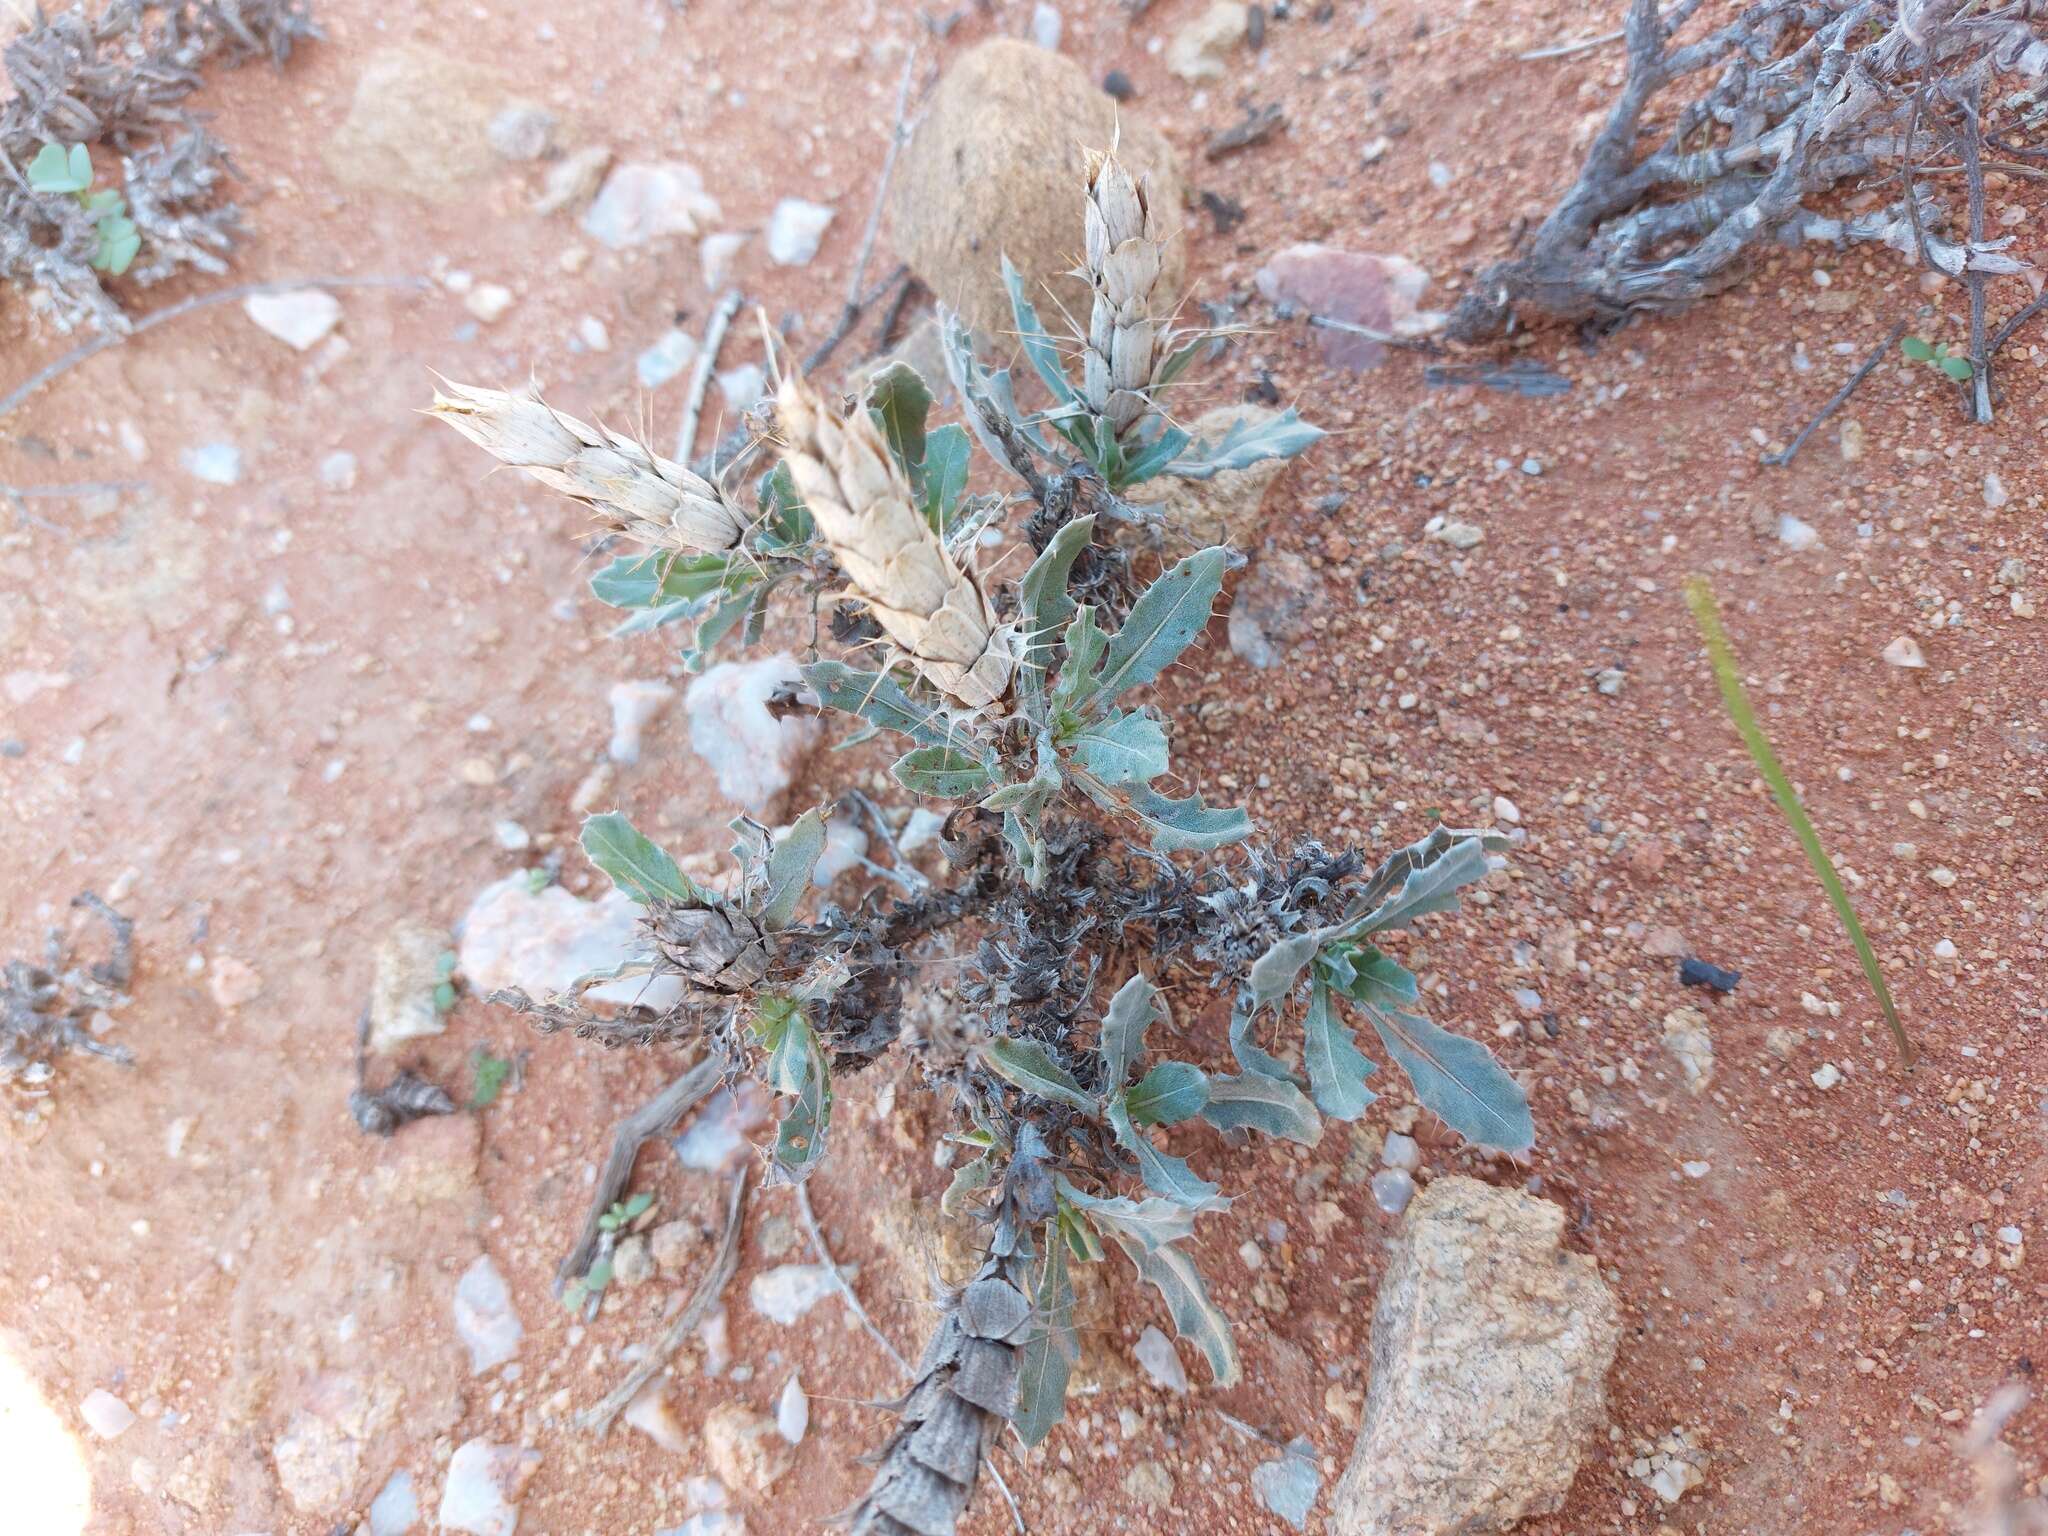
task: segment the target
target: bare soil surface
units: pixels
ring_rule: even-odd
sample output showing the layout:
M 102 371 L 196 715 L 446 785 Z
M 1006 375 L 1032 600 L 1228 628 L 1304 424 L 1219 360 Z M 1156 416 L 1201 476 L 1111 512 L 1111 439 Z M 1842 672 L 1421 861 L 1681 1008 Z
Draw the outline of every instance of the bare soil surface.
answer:
M 1529 837 L 1505 881 L 1407 947 L 1442 1023 L 1483 1038 L 1531 1084 L 1541 1139 L 1524 1167 L 1462 1152 L 1391 1084 L 1359 1129 L 1231 1159 L 1206 1131 L 1178 1142 L 1242 1196 L 1196 1244 L 1245 1349 L 1244 1386 L 1169 1397 L 1128 1363 L 1153 1304 L 1124 1271 L 1105 1273 L 1083 1393 L 1040 1453 L 998 1458 L 1032 1533 L 1280 1530 L 1247 1481 L 1268 1454 L 1214 1411 L 1316 1446 L 1333 1485 L 1364 1398 L 1370 1306 L 1393 1228 L 1366 1186 L 1381 1135 L 1412 1120 L 1428 1173 L 1468 1170 L 1558 1199 L 1624 1302 L 1608 1444 L 1589 1448 L 1567 1508 L 1530 1532 L 1919 1533 L 1953 1530 L 1969 1484 L 1950 1442 L 1977 1403 L 2048 1350 L 2048 883 L 2048 620 L 2017 616 L 2000 564 L 2048 615 L 2041 330 L 2006 351 L 1997 426 L 1971 428 L 1933 370 L 1887 361 L 1788 469 L 1759 468 L 1899 317 L 1932 339 L 1963 335 L 1961 288 L 1926 290 L 1891 252 L 1788 251 L 1720 300 L 1599 342 L 1541 330 L 1517 348 L 1572 381 L 1551 400 L 1428 385 L 1414 355 L 1360 376 L 1324 366 L 1313 334 L 1262 309 L 1214 384 L 1221 401 L 1263 378 L 1336 434 L 1292 467 L 1268 503 L 1270 542 L 1309 561 L 1323 601 L 1311 635 L 1276 669 L 1254 672 L 1222 640 L 1165 691 L 1180 768 L 1276 831 L 1391 846 L 1511 800 Z M 141 972 L 112 1035 L 137 1053 L 132 1070 L 73 1057 L 0 1143 L 0 1344 L 76 1434 L 91 1473 L 90 1532 L 320 1533 L 351 1525 L 391 1471 L 411 1469 L 429 1520 L 452 1447 L 477 1435 L 538 1449 L 522 1533 L 653 1532 L 682 1522 L 704 1414 L 726 1399 L 768 1410 L 793 1370 L 812 1394 L 813 1429 L 753 1530 L 804 1530 L 858 1493 L 895 1370 L 834 1301 L 783 1328 L 748 1305 L 753 1274 L 809 1255 L 786 1191 L 757 1197 L 727 1307 L 733 1368 L 711 1380 L 686 1345 L 674 1404 L 688 1448 L 570 1426 L 656 1334 L 687 1281 L 620 1289 L 583 1325 L 550 1292 L 614 1120 L 684 1065 L 667 1052 L 601 1052 L 465 998 L 417 1064 L 461 1090 L 477 1045 L 519 1055 L 522 1077 L 489 1108 L 368 1139 L 345 1110 L 374 945 L 399 918 L 452 925 L 481 886 L 564 846 L 563 883 L 592 894 L 570 798 L 604 755 L 609 685 L 672 670 L 667 639 L 608 640 L 612 615 L 587 595 L 582 518 L 419 415 L 433 378 L 544 383 L 563 407 L 673 434 L 685 381 L 640 389 L 633 358 L 673 323 L 699 332 L 712 302 L 689 240 L 617 256 L 529 205 L 545 168 L 499 163 L 365 189 L 344 179 L 328 149 L 376 52 L 405 45 L 440 59 L 446 88 L 414 126 L 430 148 L 445 116 L 525 96 L 559 115 L 564 141 L 697 164 L 735 230 L 797 194 L 839 209 L 815 263 L 781 270 L 751 242 L 735 280 L 808 345 L 837 318 L 918 19 L 893 7 L 590 0 L 497 7 L 328 0 L 327 40 L 289 67 L 224 76 L 201 98 L 239 154 L 253 234 L 235 276 L 471 274 L 516 296 L 502 320 L 480 326 L 447 288 L 345 290 L 344 349 L 295 354 L 223 306 L 97 356 L 0 422 L 0 480 L 19 486 L 118 480 L 123 489 L 0 508 L 0 739 L 0 954 L 34 954 L 77 890 L 115 893 L 136 919 Z M 1296 6 L 1205 90 L 1171 78 L 1156 47 L 1202 7 L 1162 0 L 1131 26 L 1116 5 L 1069 5 L 1061 48 L 1097 78 L 1114 67 L 1187 156 L 1192 183 L 1244 206 L 1234 231 L 1186 214 L 1194 297 L 1244 296 L 1263 256 L 1302 239 L 1410 255 L 1449 298 L 1560 185 L 1621 68 L 1612 50 L 1519 64 L 1514 54 L 1608 22 L 1562 4 Z M 880 1070 L 847 1084 L 814 1204 L 876 1322 L 907 1353 L 923 1339 L 926 1271 L 891 1203 L 939 1195 L 917 1083 Z M 1766 724 L 1849 882 L 1923 1056 L 1902 1073 L 1849 948 L 1722 713 L 1679 588 L 1710 575 Z M 719 850 L 726 816 L 672 710 L 607 793 L 673 847 Z M 272 1448 L 341 1375 L 370 1399 L 345 1506 L 316 1518 L 286 1501 Z M 505 1274 L 527 1333 L 515 1366 L 473 1377 L 450 1320 L 455 1278 L 481 1252 Z M 637 1186 L 714 1232 L 725 1183 L 650 1151 Z M 0 298 L 0 387 L 66 349 L 13 293 Z M 1631 1466 L 1677 1427 L 1708 1456 L 1702 1485 L 1665 1505 Z M 1688 1093 L 1662 1025 L 1682 1005 L 1704 1011 L 1716 1050 L 1711 1086 Z M 2048 260 L 2037 186 L 1994 184 L 1992 210 L 2028 261 Z M 1218 162 L 1199 150 L 1250 101 L 1285 106 L 1285 132 Z M 1028 5 L 973 9 L 927 59 L 1027 26 Z M 98 1386 L 144 1416 L 104 1444 L 76 1416 Z M 1742 971 L 1729 997 L 1679 987 L 1676 952 Z M 201 482 L 182 455 L 221 441 L 241 451 L 239 484 Z M 1484 528 L 1466 552 L 1423 536 L 1437 514 Z M 2014 1429 L 2030 1476 L 2048 1438 L 2038 1405 Z M 1925 650 L 1924 671 L 1880 660 L 1899 634 Z M 352 452 L 354 485 L 325 486 L 318 465 Z M 512 854 L 492 836 L 510 817 L 539 844 Z M 972 1529 L 1011 1528 L 986 1488 Z M 1804 550 L 1779 539 L 1785 513 L 1819 534 Z

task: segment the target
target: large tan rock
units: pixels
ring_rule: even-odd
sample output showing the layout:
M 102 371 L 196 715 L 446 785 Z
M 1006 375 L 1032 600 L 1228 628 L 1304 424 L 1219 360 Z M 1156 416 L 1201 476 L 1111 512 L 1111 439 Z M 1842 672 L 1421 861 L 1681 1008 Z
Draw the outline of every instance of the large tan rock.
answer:
M 334 178 L 348 189 L 441 200 L 492 175 L 501 164 L 489 141 L 489 125 L 506 96 L 495 75 L 468 60 L 412 46 L 391 46 L 371 52 L 362 68 L 347 115 L 323 151 Z
M 1592 1259 L 1560 1249 L 1565 1212 L 1547 1201 L 1454 1175 L 1434 1181 L 1411 1205 L 1407 1227 L 1382 1284 L 1373 1321 L 1370 1384 L 1356 1449 L 1336 1494 L 1328 1529 L 1335 1536 L 1487 1536 L 1562 1507 L 1586 1444 L 1606 1422 L 1605 1380 L 1621 1331 L 1615 1302 Z
M 894 248 L 938 297 L 991 335 L 1011 330 L 1010 311 L 1000 272 L 1000 256 L 1007 252 L 1050 328 L 1061 323 L 1059 306 L 1046 297 L 1045 284 L 1085 325 L 1087 286 L 1067 273 L 1079 262 L 1083 240 L 1084 150 L 1117 144 L 1132 170 L 1148 174 L 1156 227 L 1162 236 L 1179 236 L 1186 193 L 1174 152 L 1157 128 L 1117 107 L 1073 62 L 1050 51 L 1009 39 L 983 43 L 957 60 L 947 72 L 898 167 L 888 207 Z M 1178 298 L 1186 280 L 1183 242 L 1169 237 L 1159 291 L 1169 302 Z

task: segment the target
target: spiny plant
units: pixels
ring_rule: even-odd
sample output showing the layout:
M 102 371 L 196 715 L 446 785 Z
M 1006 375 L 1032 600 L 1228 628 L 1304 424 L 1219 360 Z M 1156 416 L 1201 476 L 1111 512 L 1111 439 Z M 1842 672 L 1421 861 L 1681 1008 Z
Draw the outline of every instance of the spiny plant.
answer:
M 759 638 L 775 591 L 824 600 L 838 599 L 833 635 L 886 655 L 813 655 L 783 705 L 842 712 L 900 748 L 892 773 L 908 792 L 951 805 L 940 839 L 949 873 L 938 882 L 899 858 L 852 907 L 802 905 L 827 837 L 823 806 L 775 836 L 745 816 L 733 822 L 736 875 L 722 890 L 700 884 L 616 810 L 584 823 L 584 852 L 644 909 L 645 955 L 614 973 L 681 977 L 684 999 L 653 1018 L 603 1019 L 576 998 L 497 994 L 541 1024 L 612 1041 L 697 1041 L 781 1096 L 771 1178 L 802 1181 L 827 1155 L 836 1081 L 895 1050 L 951 1110 L 957 1167 L 942 1206 L 979 1221 L 984 1261 L 971 1282 L 948 1296 L 870 1490 L 849 1514 L 855 1532 L 950 1532 L 969 1499 L 983 1458 L 1006 1423 L 1034 1445 L 1058 1422 L 1077 1349 L 1072 1268 L 1121 1250 L 1222 1384 L 1239 1379 L 1239 1352 L 1188 1247 L 1196 1218 L 1230 1200 L 1161 1137 L 1186 1122 L 1316 1144 L 1326 1119 L 1357 1120 L 1376 1096 L 1353 1028 L 1363 1019 L 1430 1108 L 1470 1140 L 1519 1153 L 1534 1142 L 1524 1093 L 1484 1048 L 1428 1021 L 1416 978 L 1379 947 L 1499 865 L 1505 837 L 1440 828 L 1369 870 L 1362 853 L 1304 842 L 1283 854 L 1256 837 L 1245 811 L 1172 791 L 1167 720 L 1139 697 L 1201 635 L 1235 556 L 1223 546 L 1194 551 L 1143 583 L 1108 528 L 1147 516 L 1121 493 L 1160 474 L 1192 479 L 1304 450 L 1321 434 L 1292 413 L 1200 442 L 1170 421 L 1167 396 L 1212 338 L 1173 336 L 1157 313 L 1158 245 L 1143 184 L 1106 153 L 1088 160 L 1084 272 L 1094 292 L 1085 332 L 1056 341 L 1007 265 L 1017 337 L 1050 402 L 1026 412 L 1008 371 L 986 364 L 958 318 L 943 316 L 950 375 L 967 423 L 931 424 L 932 390 L 910 367 L 890 364 L 848 405 L 788 373 L 774 396 L 773 467 L 755 481 L 753 503 L 624 436 L 563 416 L 532 396 L 448 384 L 432 409 L 495 456 L 575 498 L 644 551 L 614 560 L 592 584 L 638 630 L 692 622 L 691 665 L 730 637 Z M 971 558 L 983 532 L 1014 514 L 1034 558 L 1016 582 L 993 582 Z M 1227 1039 L 1204 1043 L 1192 1016 L 1171 1028 L 1193 1061 L 1168 1046 L 1168 989 L 1230 999 Z M 974 439 L 1023 483 L 1010 497 L 968 492 Z M 865 796 L 847 803 L 889 838 Z

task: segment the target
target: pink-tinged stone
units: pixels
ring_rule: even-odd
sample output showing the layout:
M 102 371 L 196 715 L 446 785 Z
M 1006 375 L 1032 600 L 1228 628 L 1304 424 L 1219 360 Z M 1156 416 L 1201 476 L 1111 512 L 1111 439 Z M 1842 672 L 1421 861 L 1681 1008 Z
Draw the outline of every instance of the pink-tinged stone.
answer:
M 1264 298 L 1300 311 L 1393 335 L 1420 334 L 1431 326 L 1417 306 L 1430 278 L 1418 265 L 1400 256 L 1353 252 L 1318 243 L 1299 243 L 1277 252 L 1256 275 L 1256 285 Z M 1385 344 L 1364 336 L 1319 326 L 1315 333 L 1327 361 L 1359 372 L 1379 366 L 1386 354 Z

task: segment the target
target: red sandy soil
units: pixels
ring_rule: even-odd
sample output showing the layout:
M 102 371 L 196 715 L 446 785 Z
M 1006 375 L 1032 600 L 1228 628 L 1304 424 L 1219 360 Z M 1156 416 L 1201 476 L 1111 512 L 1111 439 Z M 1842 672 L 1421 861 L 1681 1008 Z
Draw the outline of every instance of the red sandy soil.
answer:
M 118 1027 L 136 1068 L 67 1059 L 40 1121 L 0 1140 L 0 1342 L 65 1421 L 96 1385 L 147 1413 L 115 1444 L 88 1436 L 93 1532 L 323 1532 L 282 1501 L 269 1450 L 325 1371 L 403 1394 L 360 1466 L 362 1498 L 407 1466 L 430 1515 L 450 1448 L 478 1434 L 540 1449 L 522 1533 L 647 1532 L 682 1520 L 681 1481 L 709 1467 L 621 1427 L 600 1442 L 566 1425 L 657 1331 L 672 1285 L 619 1294 L 581 1335 L 548 1286 L 613 1123 L 679 1063 L 544 1037 L 470 999 L 419 1061 L 457 1084 L 479 1042 L 526 1053 L 523 1084 L 486 1111 L 366 1139 L 344 1110 L 374 943 L 400 917 L 452 924 L 479 887 L 519 866 L 490 829 L 514 816 L 548 846 L 573 840 L 572 791 L 604 753 L 607 686 L 671 666 L 667 639 L 607 640 L 610 616 L 586 595 L 579 510 L 501 474 L 419 413 L 432 378 L 544 382 L 563 407 L 673 429 L 683 383 L 639 391 L 632 358 L 672 322 L 698 331 L 711 304 L 688 241 L 621 259 L 528 207 L 539 172 L 504 166 L 453 197 L 344 193 L 321 158 L 370 51 L 402 41 L 438 51 L 557 111 L 571 140 L 697 163 L 737 229 L 798 193 L 840 208 L 817 263 L 781 271 L 750 247 L 738 280 L 806 343 L 830 327 L 851 268 L 915 18 L 892 7 L 581 0 L 535 7 L 329 2 L 317 44 L 280 76 L 250 68 L 205 95 L 248 180 L 240 278 L 467 270 L 518 295 L 504 320 L 479 330 L 448 292 L 346 291 L 346 355 L 316 366 L 221 307 L 94 358 L 0 423 L 0 479 L 148 483 L 0 519 L 0 670 L 65 680 L 0 710 L 26 755 L 0 760 L 0 952 L 31 953 L 77 889 L 123 889 L 142 968 Z M 2009 348 L 1996 427 L 1968 427 L 1931 369 L 1886 364 L 1850 402 L 1862 456 L 1826 426 L 1789 470 L 1758 467 L 1900 316 L 1931 338 L 1963 335 L 1961 290 L 1926 292 L 1890 252 L 1777 256 L 1727 297 L 1590 347 L 1548 330 L 1521 347 L 1574 383 L 1555 401 L 1425 387 L 1416 357 L 1360 377 L 1326 369 L 1308 332 L 1283 324 L 1236 350 L 1214 389 L 1232 399 L 1260 368 L 1333 437 L 1292 468 L 1269 503 L 1272 542 L 1308 557 L 1327 599 L 1313 635 L 1280 669 L 1253 673 L 1222 642 L 1162 695 L 1189 778 L 1235 792 L 1273 830 L 1394 845 L 1511 797 L 1530 836 L 1504 883 L 1409 947 L 1442 1022 L 1485 1038 L 1532 1085 L 1541 1141 L 1525 1168 L 1474 1159 L 1422 1118 L 1425 1167 L 1521 1182 L 1562 1203 L 1623 1301 L 1610 1444 L 1589 1450 L 1567 1507 L 1529 1532 L 1917 1533 L 1952 1530 L 1969 1484 L 1950 1441 L 1990 1389 L 2033 1372 L 2048 1325 L 2044 1175 L 2048 621 L 2017 618 L 1994 575 L 2014 555 L 2048 613 L 2041 331 Z M 1196 296 L 1244 290 L 1264 254 L 1299 239 L 1412 255 L 1451 292 L 1566 180 L 1586 123 L 1621 75 L 1615 50 L 1520 64 L 1514 53 L 1606 23 L 1561 4 L 1298 6 L 1206 92 L 1172 79 L 1151 47 L 1201 7 L 1163 0 L 1131 27 L 1116 6 L 1069 4 L 1063 50 L 1096 76 L 1117 67 L 1188 155 L 1192 180 L 1248 210 L 1229 236 L 1188 215 Z M 1361 1130 L 1224 1162 L 1210 1136 L 1187 1145 L 1242 1196 L 1197 1245 L 1245 1345 L 1246 1384 L 1172 1399 L 1119 1366 L 1027 1462 L 999 1458 L 1033 1533 L 1279 1530 L 1247 1486 L 1262 1451 L 1211 1410 L 1315 1443 L 1334 1482 L 1363 1401 L 1370 1306 L 1392 1228 L 1360 1178 L 1404 1096 L 1391 1085 Z M 687 1430 L 728 1396 L 766 1409 L 793 1367 L 813 1394 L 813 1430 L 756 1531 L 802 1530 L 855 1495 L 893 1370 L 832 1302 L 785 1331 L 747 1308 L 749 1275 L 805 1252 L 783 1192 L 757 1199 L 728 1310 L 743 1383 L 683 1371 L 675 1408 Z M 883 1253 L 869 1217 L 882 1194 L 938 1195 L 914 1080 L 878 1124 L 887 1067 L 847 1085 L 815 1205 L 878 1323 L 906 1351 L 923 1337 L 922 1266 Z M 1679 590 L 1689 572 L 1712 577 L 1764 721 L 1849 881 L 1923 1057 L 1903 1074 L 1844 939 L 1721 711 Z M 671 711 L 616 798 L 674 847 L 721 848 L 723 819 Z M 482 1250 L 505 1272 L 527 1330 L 517 1377 L 471 1378 L 448 1317 L 453 1278 Z M 1681 1425 L 1712 1457 L 1704 1485 L 1668 1507 L 1628 1473 L 1640 1447 Z M 1660 1022 L 1687 1003 L 1708 1014 L 1718 1062 L 1708 1093 L 1685 1092 Z M 650 1155 L 640 1177 L 664 1212 L 716 1226 L 722 1186 Z M 4 385 L 65 349 L 12 294 L 0 298 Z M 1286 132 L 1220 163 L 1198 153 L 1247 97 L 1286 105 Z M 1156 1309 L 1118 1273 L 1096 1342 L 1117 1363 Z M 1663 933 L 1744 977 L 1728 999 L 1680 989 Z M 2043 259 L 2041 199 L 2020 181 L 1992 187 L 2024 257 Z M 242 483 L 205 486 L 179 466 L 184 447 L 238 442 Z M 929 57 L 1026 24 L 1016 3 L 971 13 Z M 1436 513 L 1480 523 L 1486 542 L 1464 555 L 1421 536 Z M 353 490 L 323 490 L 314 466 L 336 448 L 360 461 Z M 2032 1476 L 2048 1421 L 2038 1405 L 2013 1430 Z M 1774 536 L 1787 511 L 1818 529 L 1821 547 L 1795 553 Z M 611 352 L 571 352 L 583 315 L 609 328 Z M 1879 660 L 1901 633 L 1926 650 L 1917 673 Z M 1010 1529 L 986 1490 L 972 1529 Z

